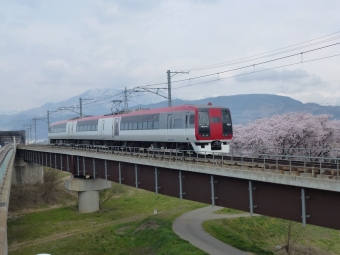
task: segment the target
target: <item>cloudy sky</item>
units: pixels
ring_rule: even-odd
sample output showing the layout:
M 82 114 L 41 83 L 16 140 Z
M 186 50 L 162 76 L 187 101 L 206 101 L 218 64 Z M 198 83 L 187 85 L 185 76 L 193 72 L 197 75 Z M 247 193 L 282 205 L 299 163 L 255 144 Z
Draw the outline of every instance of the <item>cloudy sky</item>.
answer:
M 0 101 L 2 110 L 22 110 L 36 107 L 48 102 L 58 102 L 80 94 L 91 88 L 133 88 L 137 86 L 162 83 L 151 87 L 166 87 L 166 71 L 185 71 L 189 70 L 189 74 L 178 74 L 173 77 L 173 97 L 185 99 L 195 99 L 214 96 L 256 93 L 265 93 L 285 95 L 304 102 L 314 102 L 326 105 L 340 105 L 340 56 L 334 56 L 340 53 L 340 26 L 340 2 L 331 0 L 275 1 L 171 0 L 115 0 L 0 0 Z M 288 57 L 281 60 L 258 64 L 281 57 Z M 330 56 L 334 57 L 316 61 L 311 60 Z M 336 44 L 317 50 L 312 50 L 332 44 Z

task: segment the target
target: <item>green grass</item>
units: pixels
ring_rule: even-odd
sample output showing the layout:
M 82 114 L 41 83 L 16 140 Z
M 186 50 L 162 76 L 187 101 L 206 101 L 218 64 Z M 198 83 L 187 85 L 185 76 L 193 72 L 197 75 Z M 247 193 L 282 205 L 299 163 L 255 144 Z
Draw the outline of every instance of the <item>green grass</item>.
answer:
M 212 220 L 203 223 L 203 228 L 212 235 L 224 242 L 244 251 L 248 251 L 257 254 L 274 254 L 275 246 L 284 246 L 284 236 L 287 232 L 287 228 L 289 221 L 262 216 L 258 217 L 245 217 L 233 219 Z M 302 252 L 308 249 L 312 251 L 310 254 L 340 254 L 340 238 L 339 231 L 315 226 L 309 225 L 302 227 L 301 223 L 293 223 L 293 235 L 302 230 L 300 238 L 297 239 L 296 254 L 302 254 Z
M 181 239 L 172 231 L 172 221 L 183 213 L 204 206 L 204 204 L 173 198 L 131 188 L 126 188 L 126 192 L 104 204 L 100 212 L 85 214 L 78 214 L 76 206 L 66 206 L 59 208 L 28 213 L 19 214 L 17 219 L 9 222 L 8 227 L 8 235 L 10 254 L 28 254 L 49 253 L 54 255 L 61 254 L 118 254 L 122 255 L 129 254 L 206 254 Z M 18 249 L 11 251 L 19 243 L 25 243 Z M 158 209 L 158 214 L 154 215 L 154 209 Z
M 233 209 L 227 208 L 223 208 L 215 212 L 217 214 L 245 214 L 250 212 L 246 212 Z

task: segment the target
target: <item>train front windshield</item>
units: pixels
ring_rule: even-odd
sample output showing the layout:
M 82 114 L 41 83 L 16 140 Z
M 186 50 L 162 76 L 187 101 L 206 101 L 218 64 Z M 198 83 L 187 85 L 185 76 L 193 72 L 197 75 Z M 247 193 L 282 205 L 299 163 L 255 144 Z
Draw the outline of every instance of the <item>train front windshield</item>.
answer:
M 223 136 L 228 136 L 226 135 L 232 134 L 232 125 L 231 118 L 229 110 L 225 109 L 220 110 L 222 111 L 222 116 L 223 132 Z
M 210 129 L 209 114 L 208 110 L 200 110 L 199 113 L 198 123 L 199 127 L 199 134 L 203 136 L 209 136 L 210 134 Z

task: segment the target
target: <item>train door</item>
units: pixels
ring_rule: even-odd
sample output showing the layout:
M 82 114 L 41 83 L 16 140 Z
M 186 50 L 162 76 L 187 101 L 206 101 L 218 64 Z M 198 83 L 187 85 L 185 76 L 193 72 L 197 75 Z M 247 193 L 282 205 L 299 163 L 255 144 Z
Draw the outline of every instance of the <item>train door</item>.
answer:
M 102 120 L 102 123 L 100 129 L 101 127 L 101 133 L 102 139 L 104 139 L 105 133 L 105 120 Z
M 173 116 L 172 114 L 168 114 L 167 119 L 167 136 L 168 140 L 173 140 Z
M 115 118 L 113 119 L 112 132 L 112 137 L 117 136 L 119 136 L 120 118 Z
M 185 122 L 185 136 L 187 140 L 189 140 L 190 132 L 189 127 L 190 129 L 190 113 L 188 112 L 186 113 Z
M 73 122 L 69 122 L 71 123 L 68 123 L 68 136 L 72 138 L 73 136 L 73 127 L 74 123 Z

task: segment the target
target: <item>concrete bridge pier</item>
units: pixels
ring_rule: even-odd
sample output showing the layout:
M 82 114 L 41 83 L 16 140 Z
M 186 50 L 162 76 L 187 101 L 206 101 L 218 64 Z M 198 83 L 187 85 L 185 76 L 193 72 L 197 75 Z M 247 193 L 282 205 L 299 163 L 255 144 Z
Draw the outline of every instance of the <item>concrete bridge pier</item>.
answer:
M 43 166 L 41 165 L 29 162 L 25 162 L 23 158 L 17 156 L 14 162 L 14 166 L 12 174 L 12 185 L 16 185 L 31 184 L 33 185 L 37 183 L 43 183 L 44 179 Z
M 103 179 L 94 179 L 76 178 L 65 181 L 65 189 L 78 192 L 78 207 L 80 213 L 89 213 L 99 211 L 99 191 L 106 189 L 111 188 L 111 182 Z

